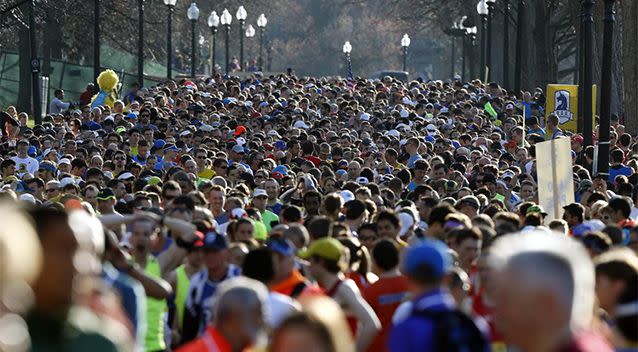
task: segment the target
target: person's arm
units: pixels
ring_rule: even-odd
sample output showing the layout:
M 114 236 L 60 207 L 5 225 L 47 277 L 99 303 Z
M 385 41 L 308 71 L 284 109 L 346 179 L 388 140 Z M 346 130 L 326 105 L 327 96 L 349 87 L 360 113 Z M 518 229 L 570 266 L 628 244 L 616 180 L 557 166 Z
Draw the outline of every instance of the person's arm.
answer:
M 356 351 L 365 351 L 371 343 L 381 328 L 381 323 L 373 310 L 368 303 L 364 300 L 355 284 L 352 282 L 347 281 L 339 286 L 337 293 L 342 301 L 350 312 L 354 315 L 357 320 L 361 325 L 356 338 Z
M 173 293 L 172 289 L 169 283 L 162 279 L 151 277 L 142 270 L 136 264 L 129 261 L 125 253 L 121 248 L 117 247 L 110 252 L 112 256 L 110 260 L 113 266 L 120 270 L 139 282 L 143 287 L 147 296 L 158 299 L 166 299 Z
M 186 250 L 176 245 L 175 241 L 174 241 L 168 249 L 160 254 L 157 258 L 160 265 L 161 272 L 168 274 L 181 264 L 184 258 L 187 254 Z M 177 237 L 181 238 L 184 242 L 191 243 L 196 240 L 195 232 L 196 228 L 193 224 L 179 219 L 168 217 L 164 217 L 164 225 L 171 230 L 175 240 L 177 240 Z

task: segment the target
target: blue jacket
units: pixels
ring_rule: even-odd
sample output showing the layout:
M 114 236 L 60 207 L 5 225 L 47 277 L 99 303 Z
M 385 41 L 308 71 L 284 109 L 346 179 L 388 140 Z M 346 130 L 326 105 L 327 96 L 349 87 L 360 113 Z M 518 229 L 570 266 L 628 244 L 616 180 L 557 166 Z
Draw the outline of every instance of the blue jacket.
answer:
M 411 352 L 409 351 L 422 352 L 435 351 L 434 340 L 435 325 L 432 321 L 424 317 L 413 314 L 403 321 L 393 326 L 390 335 L 388 342 L 389 350 L 393 352 Z M 440 311 L 453 310 L 455 307 L 454 299 L 449 293 L 441 289 L 435 289 L 412 300 L 413 310 L 425 310 Z

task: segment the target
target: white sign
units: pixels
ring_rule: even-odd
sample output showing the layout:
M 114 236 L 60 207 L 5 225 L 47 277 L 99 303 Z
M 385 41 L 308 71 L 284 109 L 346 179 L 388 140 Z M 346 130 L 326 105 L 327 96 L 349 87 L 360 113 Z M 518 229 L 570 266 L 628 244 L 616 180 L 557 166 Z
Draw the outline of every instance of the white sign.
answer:
M 560 138 L 535 144 L 537 163 L 537 170 L 539 202 L 548 214 L 546 218 L 546 222 L 556 219 L 562 219 L 563 206 L 574 202 L 574 194 L 573 177 L 570 139 L 566 138 Z

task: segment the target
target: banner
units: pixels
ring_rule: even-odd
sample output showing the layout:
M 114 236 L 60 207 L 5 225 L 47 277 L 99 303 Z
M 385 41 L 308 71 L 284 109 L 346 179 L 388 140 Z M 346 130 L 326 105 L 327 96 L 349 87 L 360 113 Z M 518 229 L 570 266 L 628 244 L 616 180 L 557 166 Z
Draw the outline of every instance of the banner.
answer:
M 549 84 L 547 87 L 547 93 L 545 115 L 545 122 L 549 114 L 553 113 L 559 118 L 559 126 L 562 130 L 574 133 L 578 133 L 578 85 Z M 597 86 L 592 84 L 592 114 L 596 117 L 597 95 Z M 592 118 L 593 124 L 593 130 L 595 130 L 595 118 Z
M 571 140 L 568 138 L 560 138 L 535 144 L 537 158 L 536 165 L 538 183 L 539 203 L 545 210 L 549 214 L 546 218 L 546 223 L 552 220 L 562 218 L 563 206 L 567 205 L 574 202 L 574 191 L 571 152 Z

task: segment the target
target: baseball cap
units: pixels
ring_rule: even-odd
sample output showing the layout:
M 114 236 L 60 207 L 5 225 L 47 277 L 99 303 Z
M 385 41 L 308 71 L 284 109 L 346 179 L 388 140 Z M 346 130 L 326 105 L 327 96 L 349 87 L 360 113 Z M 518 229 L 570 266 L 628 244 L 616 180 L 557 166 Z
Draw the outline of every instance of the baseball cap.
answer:
M 296 251 L 294 245 L 288 240 L 284 238 L 278 237 L 271 237 L 265 242 L 266 247 L 284 256 L 289 257 L 294 256 Z
M 246 132 L 247 132 L 247 130 L 245 126 L 241 125 L 239 126 L 237 126 L 236 130 L 235 128 L 234 136 L 238 137 L 239 136 Z
M 256 188 L 253 193 L 253 196 L 251 197 L 256 198 L 262 196 L 263 196 L 267 197 L 268 195 L 266 191 L 264 189 L 260 188 Z
M 67 158 L 64 158 L 60 159 L 60 160 L 58 164 L 61 165 L 65 164 L 70 165 L 71 163 L 69 159 Z
M 228 248 L 228 241 L 226 236 L 218 234 L 213 231 L 209 231 L 211 232 L 206 233 L 204 237 L 202 248 L 205 249 L 211 249 L 220 250 Z
M 295 128 L 307 129 L 311 127 L 303 121 L 301 120 L 299 120 L 295 122 L 293 126 Z
M 35 198 L 32 194 L 28 193 L 24 193 L 19 196 L 19 200 L 27 202 L 31 204 L 35 204 L 36 203 L 36 199 Z
M 343 199 L 344 204 L 348 202 L 349 201 L 354 200 L 355 198 L 354 194 L 350 191 L 348 190 L 344 190 L 339 193 L 339 194 L 342 199 Z
M 110 188 L 104 188 L 100 190 L 96 198 L 98 200 L 106 201 L 107 200 L 111 199 L 115 199 L 115 196 L 113 190 Z
M 129 172 L 125 172 L 118 176 L 118 180 L 126 180 L 131 179 L 135 177 L 132 173 Z
M 470 195 L 468 195 L 463 197 L 458 201 L 459 206 L 460 205 L 466 205 L 471 206 L 477 209 L 480 209 L 480 203 L 477 197 Z
M 238 154 L 242 154 L 245 153 L 245 150 L 243 146 L 236 144 L 238 145 L 233 146 L 232 151 Z
M 365 113 L 363 113 L 359 116 L 359 120 L 362 121 L 368 121 L 370 120 L 370 116 L 369 114 L 364 112 Z
M 325 259 L 333 261 L 338 261 L 341 257 L 344 250 L 343 246 L 337 239 L 329 237 L 324 238 L 312 242 L 308 248 L 298 253 L 298 256 L 303 259 L 309 259 L 315 256 Z
M 408 275 L 417 275 L 420 273 L 423 266 L 427 266 L 437 278 L 441 278 L 448 272 L 452 264 L 452 259 L 449 253 L 448 248 L 442 241 L 425 239 L 421 241 L 413 247 L 408 247 L 405 254 L 403 262 L 403 272 Z
M 361 177 L 363 176 L 356 178 L 356 183 L 357 183 L 361 185 L 366 185 L 370 182 L 369 181 L 366 177 Z
M 582 144 L 584 143 L 584 139 L 582 135 L 577 134 L 572 137 L 572 142 L 576 142 L 577 143 Z
M 527 209 L 526 214 L 536 213 L 540 213 L 541 215 L 546 216 L 548 215 L 544 210 L 542 206 L 538 205 L 535 205 L 531 206 Z

